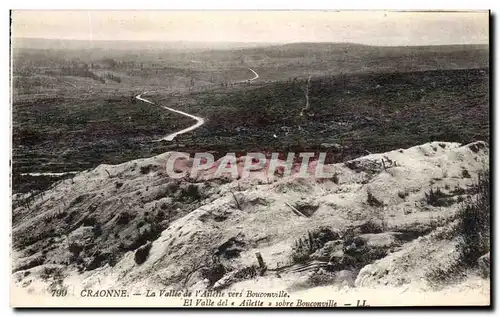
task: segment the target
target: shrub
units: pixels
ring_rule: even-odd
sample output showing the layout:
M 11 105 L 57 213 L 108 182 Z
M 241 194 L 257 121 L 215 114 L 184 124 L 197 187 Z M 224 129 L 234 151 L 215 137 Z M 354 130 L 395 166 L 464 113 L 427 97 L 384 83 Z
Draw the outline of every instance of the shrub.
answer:
M 398 191 L 398 197 L 402 199 L 404 199 L 409 195 L 408 191 Z
M 294 263 L 304 263 L 308 261 L 311 253 L 306 248 L 303 248 L 295 250 L 294 251 L 292 254 L 292 259 Z
M 337 173 L 335 173 L 332 178 L 332 180 L 337 186 L 339 183 L 339 177 Z
M 458 214 L 459 224 L 458 228 L 461 237 L 461 241 L 458 247 L 461 259 L 467 267 L 474 267 L 478 258 L 489 251 L 490 247 L 490 177 L 489 170 L 479 174 L 477 183 L 472 188 L 472 196 L 468 196 L 462 204 Z
M 360 232 L 364 234 L 365 233 L 380 233 L 384 231 L 383 224 L 379 221 L 377 221 L 373 219 L 368 219 L 368 220 L 362 223 L 359 227 Z
M 463 169 L 462 172 L 462 177 L 465 178 L 471 178 L 471 176 L 467 169 Z
M 369 191 L 367 191 L 367 203 L 371 206 L 375 207 L 379 207 L 383 206 L 383 202 L 382 202 L 375 198 L 375 196 Z
M 103 232 L 102 227 L 99 223 L 97 223 L 93 226 L 92 231 L 95 237 L 97 237 L 101 236 L 102 232 Z
M 322 227 L 316 230 L 312 231 L 308 231 L 307 235 L 295 241 L 295 245 L 293 247 L 293 252 L 291 256 L 294 263 L 303 263 L 309 260 L 311 254 L 320 249 L 329 241 L 335 240 L 339 238 L 338 233 L 334 232 L 328 228 Z
M 151 171 L 153 166 L 150 163 L 149 165 L 143 166 L 140 167 L 140 173 L 143 174 L 147 174 Z
M 96 218 L 92 216 L 86 216 L 82 221 L 83 225 L 86 226 L 94 226 L 96 223 Z
M 51 278 L 55 279 L 59 279 L 63 278 L 63 273 L 61 268 L 57 267 L 44 267 L 40 274 L 40 276 L 42 279 L 43 280 L 47 280 Z
M 453 259 L 447 263 L 443 263 L 433 264 L 430 268 L 425 274 L 425 278 L 432 288 L 439 288 L 441 285 L 456 282 L 466 277 L 466 274 L 461 260 Z
M 186 201 L 195 201 L 201 199 L 202 197 L 198 186 L 193 184 L 189 184 L 189 185 L 181 190 L 181 198 Z
M 471 189 L 472 196 L 468 196 L 461 205 L 457 214 L 458 224 L 454 227 L 453 236 L 459 235 L 460 240 L 456 247 L 458 256 L 451 259 L 448 263 L 432 266 L 430 270 L 426 275 L 427 281 L 434 287 L 438 287 L 445 283 L 455 282 L 465 277 L 468 269 L 478 266 L 478 258 L 490 251 L 490 186 L 489 171 L 485 171 L 479 174 L 478 181 Z
M 213 285 L 225 275 L 227 271 L 225 267 L 222 264 L 218 263 L 212 263 L 212 264 L 208 266 L 201 269 L 201 274 L 203 278 L 208 280 L 209 281 L 209 285 L 212 286 Z
M 127 225 L 130 221 L 132 218 L 132 217 L 129 213 L 125 212 L 121 212 L 123 213 L 120 213 L 117 219 L 117 224 L 122 225 Z
M 150 250 L 152 246 L 152 244 L 151 242 L 147 242 L 147 243 L 136 250 L 134 257 L 135 262 L 139 265 L 145 262 L 147 259 L 149 255 Z
M 435 207 L 443 207 L 450 206 L 454 201 L 446 194 L 439 188 L 436 188 L 434 191 L 431 187 L 429 193 L 425 193 L 425 199 L 427 203 L 428 204 Z
M 74 257 L 78 257 L 80 253 L 83 249 L 83 247 L 79 244 L 74 242 L 70 244 L 68 248 L 70 252 L 71 252 Z

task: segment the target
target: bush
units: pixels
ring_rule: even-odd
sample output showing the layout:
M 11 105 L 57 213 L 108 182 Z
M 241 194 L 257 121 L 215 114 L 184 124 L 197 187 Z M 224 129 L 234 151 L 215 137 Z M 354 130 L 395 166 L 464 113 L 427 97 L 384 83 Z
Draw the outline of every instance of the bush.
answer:
M 439 188 L 434 189 L 433 191 L 432 187 L 429 193 L 425 193 L 425 199 L 427 203 L 428 204 L 435 207 L 445 207 L 450 206 L 454 202 L 452 198 L 451 198 L 446 194 Z
M 321 227 L 314 231 L 308 231 L 308 234 L 306 236 L 295 241 L 295 244 L 293 248 L 293 252 L 291 256 L 294 263 L 303 263 L 308 261 L 312 253 L 321 248 L 329 241 L 335 240 L 339 238 L 338 233 L 334 232 L 328 228 L 325 227 Z
M 375 198 L 375 197 L 369 190 L 367 193 L 367 203 L 371 206 L 375 207 L 379 207 L 383 206 L 383 202 L 382 202 Z
M 210 265 L 201 269 L 201 274 L 203 278 L 208 280 L 209 281 L 209 285 L 212 286 L 213 285 L 225 275 L 227 271 L 225 267 L 222 264 L 218 263 L 212 263 L 212 265 Z
M 477 263 L 477 259 L 486 253 L 490 250 L 490 177 L 489 170 L 478 174 L 478 182 L 473 186 L 472 191 L 473 196 L 467 197 L 459 210 L 458 214 L 459 224 L 458 228 L 461 237 L 461 241 L 458 247 L 462 262 L 468 267 L 474 267 Z
M 153 165 L 149 164 L 150 165 L 142 166 L 140 168 L 140 173 L 143 174 L 149 174 L 153 169 Z
M 75 258 L 79 256 L 80 252 L 84 249 L 83 248 L 80 244 L 74 242 L 69 245 L 68 249 L 70 252 Z
M 196 201 L 202 198 L 198 185 L 190 184 L 189 185 L 181 190 L 181 192 L 180 197 L 185 201 Z
M 431 287 L 438 288 L 444 284 L 448 284 L 460 281 L 461 280 L 466 277 L 464 267 L 461 261 L 456 259 L 453 259 L 447 263 L 441 263 L 433 264 L 430 268 L 425 274 L 425 278 Z
M 145 262 L 147 259 L 149 255 L 150 250 L 152 246 L 152 244 L 151 242 L 147 242 L 147 243 L 136 250 L 134 257 L 135 262 L 139 265 Z
M 127 212 L 122 212 L 118 215 L 116 223 L 119 225 L 127 225 L 133 217 Z

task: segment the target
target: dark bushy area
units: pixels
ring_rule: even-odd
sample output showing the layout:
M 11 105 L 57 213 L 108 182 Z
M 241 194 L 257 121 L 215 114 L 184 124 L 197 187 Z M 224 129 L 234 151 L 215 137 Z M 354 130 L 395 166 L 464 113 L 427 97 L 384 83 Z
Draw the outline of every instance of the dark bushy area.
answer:
M 466 266 L 473 267 L 477 265 L 478 258 L 490 251 L 490 222 L 491 218 L 490 193 L 490 174 L 488 170 L 479 174 L 478 181 L 473 190 L 472 195 L 465 200 L 458 214 L 459 222 L 459 233 L 462 239 L 459 248 L 461 259 Z
M 151 242 L 147 242 L 145 245 L 137 249 L 134 255 L 134 259 L 136 263 L 140 265 L 146 261 L 149 255 L 150 250 L 152 246 L 152 244 Z
M 451 196 L 445 193 L 439 188 L 435 188 L 435 189 L 431 188 L 429 192 L 425 194 L 425 199 L 427 203 L 428 204 L 435 207 L 444 207 L 449 206 L 454 203 L 454 199 L 449 197 Z
M 491 239 L 490 234 L 491 208 L 490 201 L 490 172 L 487 170 L 479 174 L 477 183 L 473 186 L 467 198 L 463 201 L 457 214 L 458 224 L 450 236 L 460 238 L 457 248 L 458 257 L 445 264 L 434 267 L 428 272 L 426 277 L 430 284 L 435 287 L 441 287 L 444 283 L 455 282 L 460 280 L 466 277 L 466 273 L 468 269 L 478 270 L 483 277 L 487 278 L 489 274 L 489 256 Z M 485 260 L 479 261 L 486 254 Z
M 308 234 L 302 238 L 299 238 L 299 240 L 295 241 L 295 245 L 293 247 L 292 259 L 294 263 L 303 263 L 309 261 L 309 256 L 317 250 L 322 248 L 326 242 L 338 239 L 340 235 L 330 229 L 325 227 L 326 228 L 320 228 L 312 231 L 308 231 Z

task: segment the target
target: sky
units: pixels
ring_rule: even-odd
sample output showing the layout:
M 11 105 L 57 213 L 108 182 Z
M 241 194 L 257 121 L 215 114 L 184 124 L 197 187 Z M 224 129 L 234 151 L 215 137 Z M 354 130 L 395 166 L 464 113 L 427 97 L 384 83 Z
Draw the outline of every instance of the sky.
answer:
M 12 37 L 19 37 L 88 40 L 194 41 L 213 42 L 266 42 L 279 43 L 302 42 L 352 42 L 373 45 L 430 45 L 453 44 L 488 44 L 488 31 L 489 15 L 488 11 L 476 12 L 429 12 L 335 11 L 81 11 L 25 11 L 13 10 L 12 15 Z

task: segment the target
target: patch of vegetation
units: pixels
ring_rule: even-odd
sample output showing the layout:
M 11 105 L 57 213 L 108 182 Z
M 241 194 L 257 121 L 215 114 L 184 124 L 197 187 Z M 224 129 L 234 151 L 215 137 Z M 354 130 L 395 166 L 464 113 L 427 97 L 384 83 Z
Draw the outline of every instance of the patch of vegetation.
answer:
M 405 199 L 409 194 L 409 192 L 407 191 L 398 191 L 398 197 L 402 199 Z
M 368 220 L 364 222 L 358 227 L 357 228 L 359 229 L 360 233 L 381 233 L 385 230 L 383 230 L 383 225 L 380 221 L 376 221 L 373 219 L 368 219 Z
M 69 245 L 68 249 L 70 253 L 71 253 L 74 258 L 75 256 L 75 258 L 79 256 L 81 251 L 83 250 L 83 248 L 79 243 L 73 242 Z
M 130 213 L 126 212 L 121 212 L 118 216 L 116 222 L 119 225 L 127 225 L 133 217 Z
M 195 184 L 188 184 L 187 186 L 182 188 L 181 190 L 180 197 L 181 200 L 191 202 L 199 200 L 203 197 L 201 192 L 199 186 Z
M 432 206 L 437 207 L 446 207 L 451 205 L 455 202 L 449 195 L 445 193 L 438 187 L 435 189 L 430 189 L 429 193 L 424 193 L 425 195 L 425 199 L 426 203 Z
M 215 262 L 208 266 L 201 268 L 201 274 L 203 278 L 208 280 L 209 281 L 209 285 L 212 286 L 226 274 L 227 270 L 221 263 Z
M 451 259 L 450 261 L 444 264 L 440 263 L 432 266 L 425 274 L 425 278 L 431 287 L 438 289 L 442 287 L 443 285 L 452 283 L 457 282 L 461 280 L 466 277 L 464 267 L 461 261 L 456 259 Z
M 463 169 L 462 172 L 462 177 L 465 178 L 471 178 L 471 176 L 467 169 Z
M 371 191 L 367 191 L 367 202 L 370 206 L 375 207 L 381 207 L 383 206 L 383 202 L 379 200 L 373 195 Z
M 339 175 L 336 173 L 335 172 L 332 178 L 332 180 L 337 186 L 339 183 Z
M 311 254 L 320 249 L 324 246 L 326 242 L 338 239 L 339 238 L 339 234 L 326 227 L 322 227 L 312 231 L 308 231 L 307 235 L 295 241 L 295 245 L 293 246 L 292 259 L 293 263 L 303 263 L 308 261 Z
M 461 205 L 457 215 L 458 223 L 449 234 L 449 238 L 453 238 L 458 235 L 460 239 L 456 247 L 458 256 L 443 264 L 433 266 L 426 275 L 426 278 L 432 287 L 438 288 L 451 282 L 456 282 L 466 277 L 467 270 L 473 268 L 478 268 L 478 259 L 482 256 L 490 252 L 490 222 L 491 218 L 490 213 L 490 177 L 489 170 L 480 173 L 476 184 L 472 187 L 473 191 L 465 200 Z
M 139 265 L 145 262 L 147 259 L 149 255 L 150 250 L 152 246 L 152 244 L 149 240 L 146 244 L 137 249 L 134 255 L 134 257 L 135 263 Z
M 62 279 L 63 277 L 62 269 L 58 267 L 46 267 L 48 266 L 44 267 L 40 275 L 40 276 L 43 280 L 47 280 L 51 278 L 56 279 Z
M 486 253 L 490 251 L 490 222 L 491 218 L 490 211 L 490 175 L 489 170 L 479 173 L 477 182 L 473 188 L 473 195 L 468 196 L 462 204 L 457 216 L 459 220 L 459 233 L 461 237 L 461 242 L 458 246 L 462 262 L 468 267 L 474 267 L 477 263 L 477 259 Z
M 140 229 L 139 233 L 132 242 L 127 245 L 125 245 L 124 250 L 129 251 L 137 249 L 141 246 L 146 244 L 150 241 L 155 241 L 160 236 L 162 231 L 166 228 L 166 226 L 153 221 L 148 223 L 147 227 L 144 229 Z
M 142 166 L 140 168 L 140 173 L 143 174 L 149 174 L 153 167 L 153 165 L 149 164 L 150 165 Z

